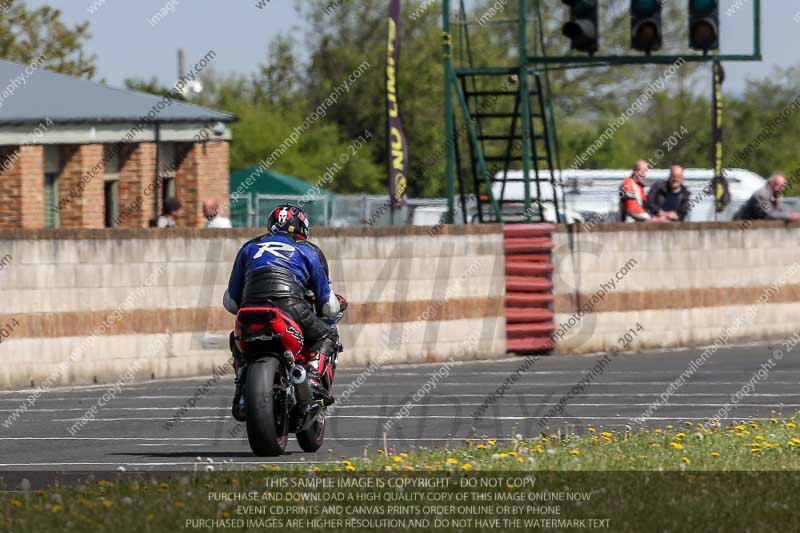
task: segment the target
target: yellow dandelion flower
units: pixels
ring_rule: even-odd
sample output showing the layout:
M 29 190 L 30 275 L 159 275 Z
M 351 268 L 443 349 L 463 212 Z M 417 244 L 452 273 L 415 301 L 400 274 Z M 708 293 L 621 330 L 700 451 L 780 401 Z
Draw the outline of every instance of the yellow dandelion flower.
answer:
M 133 483 L 135 484 L 131 485 L 131 490 L 135 492 L 138 492 L 140 489 L 140 487 L 138 483 Z
M 787 424 L 786 422 L 786 427 L 792 429 L 796 428 L 797 426 L 796 424 L 792 422 L 788 422 Z
M 346 465 L 345 468 L 345 470 L 350 471 L 354 471 L 356 470 L 354 466 L 352 465 Z M 389 468 L 391 467 L 386 467 Z
M 751 452 L 754 453 L 760 452 L 762 450 L 759 448 L 754 448 L 756 447 L 752 448 Z
M 659 434 L 663 432 L 662 431 L 660 428 L 657 428 L 655 431 L 655 433 Z
M 685 421 L 684 423 L 686 427 L 690 427 L 694 424 L 690 421 Z
M 475 448 L 480 449 L 484 449 L 487 447 L 483 444 L 479 444 L 475 446 L 477 447 Z
M 505 459 L 509 457 L 509 454 L 504 452 L 502 453 L 501 453 L 497 456 L 501 459 Z
M 403 457 L 399 455 L 396 455 L 392 457 L 392 460 L 395 462 L 403 462 L 404 460 L 404 458 Z
M 734 427 L 734 428 L 741 431 L 746 429 L 744 425 L 740 424 L 735 426 Z
M 473 468 L 473 466 L 472 465 L 468 463 L 464 463 L 461 468 L 463 469 L 461 470 L 472 470 Z
M 751 421 L 749 425 L 750 425 L 750 427 L 754 429 L 759 427 L 757 423 Z
M 681 461 L 687 464 L 691 463 L 690 462 L 689 458 L 685 456 L 681 458 Z
M 711 456 L 714 457 L 720 457 L 720 453 L 715 451 L 713 452 L 711 452 Z
M 776 424 L 779 422 L 776 418 L 771 418 L 770 421 L 771 423 Z
M 348 465 L 352 465 L 351 461 L 347 460 L 343 460 L 342 463 L 342 464 L 346 466 Z
M 680 432 L 675 435 L 676 439 L 679 439 L 686 436 L 687 435 L 683 432 Z
M 176 501 L 175 503 L 175 507 L 178 508 L 183 508 L 185 507 L 185 503 L 182 501 Z
M 740 437 L 744 437 L 748 435 L 750 433 L 745 431 L 743 432 L 738 432 L 737 431 L 736 436 Z
M 383 454 L 385 453 L 384 450 L 380 449 L 376 452 L 379 454 Z
M 796 444 L 800 444 L 800 438 L 795 438 L 797 437 L 793 438 L 790 440 Z
M 62 507 L 59 505 L 55 505 L 51 508 L 51 512 L 53 513 L 57 513 L 61 511 Z
M 569 453 L 575 456 L 579 456 L 580 455 L 580 451 L 576 449 L 572 450 Z
M 19 500 L 16 499 L 12 499 L 10 502 L 12 506 L 17 507 L 15 508 L 20 508 L 23 506 L 23 502 Z
M 588 430 L 589 433 L 595 433 L 596 431 L 593 427 L 589 427 Z
M 487 441 L 488 445 L 493 446 L 497 445 L 495 440 L 489 440 Z
M 673 426 L 671 425 L 667 425 L 664 427 L 668 430 L 672 430 L 673 428 Z
M 508 451 L 508 455 L 513 456 L 511 457 L 516 457 L 517 453 L 513 451 L 509 452 Z
M 161 482 L 159 486 L 159 490 L 162 492 L 167 492 L 165 491 L 169 490 L 169 484 L 165 482 Z
M 757 440 L 765 440 L 765 437 L 761 435 L 756 435 L 755 438 Z
M 542 453 L 544 450 L 543 446 L 539 444 L 538 443 L 534 449 L 534 451 L 537 453 Z
M 602 436 L 608 438 L 610 438 L 614 435 L 611 433 L 606 431 L 601 433 Z
M 795 447 L 797 444 L 791 440 L 787 442 L 788 445 L 792 447 Z
M 684 445 L 680 443 L 676 442 L 671 442 L 670 445 L 674 448 L 680 450 L 684 448 Z
M 449 464 L 457 464 L 460 462 L 455 458 L 451 457 L 449 458 L 448 458 L 446 462 Z
M 591 438 L 591 442 L 595 443 L 599 442 L 600 438 L 595 436 Z
M 516 458 L 517 462 L 521 463 L 525 461 L 520 457 L 518 457 Z
M 109 508 L 113 506 L 113 502 L 111 500 L 105 499 L 102 502 L 103 506 L 104 506 L 107 508 Z

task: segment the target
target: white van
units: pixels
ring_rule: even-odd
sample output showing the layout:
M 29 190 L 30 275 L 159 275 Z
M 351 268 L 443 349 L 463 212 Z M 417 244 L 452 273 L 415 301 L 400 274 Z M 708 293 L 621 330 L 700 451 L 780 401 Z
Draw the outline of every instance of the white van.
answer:
M 623 180 L 631 174 L 631 170 L 603 170 L 570 170 L 561 172 L 561 181 L 564 187 L 563 194 L 559 186 L 559 205 L 564 197 L 567 211 L 580 214 L 584 219 L 619 221 L 619 207 L 618 190 Z M 715 201 L 713 193 L 704 193 L 704 188 L 708 187 L 714 175 L 713 169 L 685 169 L 685 184 L 694 196 L 703 198 L 694 207 L 687 218 L 688 221 L 696 221 L 731 220 L 736 211 L 755 191 L 764 186 L 765 182 L 764 178 L 748 170 L 740 169 L 731 169 L 726 171 L 731 193 L 731 204 L 721 213 L 715 213 Z M 524 201 L 524 188 L 522 182 L 509 182 L 505 188 L 505 200 Z M 654 181 L 668 179 L 669 169 L 651 169 L 648 173 L 646 185 L 648 189 Z M 542 197 L 552 201 L 552 187 L 547 181 L 540 184 Z M 508 178 L 522 179 L 522 171 L 509 171 Z M 493 188 L 494 194 L 499 197 L 503 183 L 494 183 Z M 536 185 L 533 181 L 530 185 L 532 194 L 536 195 Z M 497 179 L 502 179 L 502 173 L 498 173 Z M 551 208 L 549 216 L 554 219 Z

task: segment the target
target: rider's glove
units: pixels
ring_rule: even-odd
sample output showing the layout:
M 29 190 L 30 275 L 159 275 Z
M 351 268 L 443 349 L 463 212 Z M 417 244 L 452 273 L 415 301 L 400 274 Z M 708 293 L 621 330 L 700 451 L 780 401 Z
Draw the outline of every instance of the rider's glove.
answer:
M 342 296 L 336 293 L 336 297 L 339 303 L 340 307 L 340 313 L 345 311 L 348 307 L 348 303 L 346 299 Z

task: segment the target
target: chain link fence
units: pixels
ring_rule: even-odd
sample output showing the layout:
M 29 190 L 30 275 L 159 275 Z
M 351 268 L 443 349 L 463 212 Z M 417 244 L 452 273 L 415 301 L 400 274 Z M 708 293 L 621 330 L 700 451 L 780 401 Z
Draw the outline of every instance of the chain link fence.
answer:
M 231 218 L 234 227 L 265 227 L 270 211 L 279 204 L 287 203 L 301 206 L 309 216 L 312 225 L 337 227 L 354 226 L 379 226 L 413 224 L 418 225 L 438 225 L 447 213 L 447 199 L 409 199 L 403 208 L 392 213 L 387 195 L 338 195 L 334 196 L 282 195 L 272 195 L 252 193 L 232 196 L 230 204 Z M 476 209 L 475 201 L 467 203 L 467 221 L 472 223 Z M 464 211 L 458 206 L 455 211 L 456 223 L 461 225 L 464 221 Z

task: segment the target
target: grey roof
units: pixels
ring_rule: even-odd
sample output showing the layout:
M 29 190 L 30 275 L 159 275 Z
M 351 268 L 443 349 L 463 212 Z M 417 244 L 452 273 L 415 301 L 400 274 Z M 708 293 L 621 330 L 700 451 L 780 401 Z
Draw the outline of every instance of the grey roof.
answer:
M 0 125 L 13 125 L 37 123 L 48 118 L 55 123 L 81 123 L 138 122 L 155 108 L 162 97 L 139 92 L 109 87 L 87 80 L 48 71 L 41 68 L 26 76 L 26 65 L 0 60 Z M 152 122 L 170 123 L 185 122 L 232 122 L 238 120 L 235 115 L 179 101 L 173 99 L 171 104 L 158 111 Z

